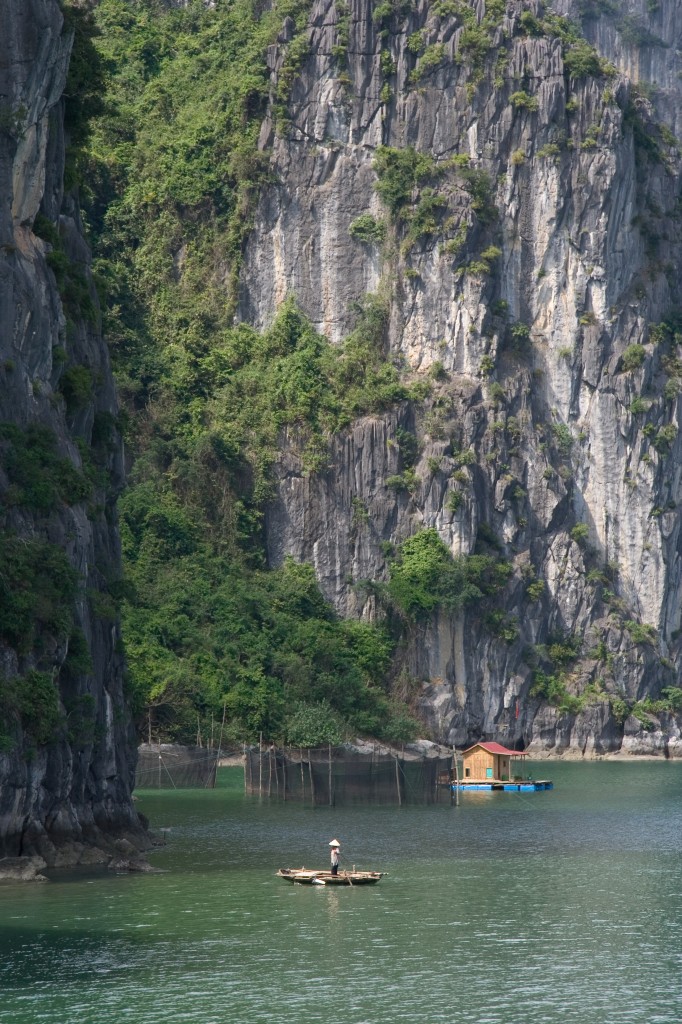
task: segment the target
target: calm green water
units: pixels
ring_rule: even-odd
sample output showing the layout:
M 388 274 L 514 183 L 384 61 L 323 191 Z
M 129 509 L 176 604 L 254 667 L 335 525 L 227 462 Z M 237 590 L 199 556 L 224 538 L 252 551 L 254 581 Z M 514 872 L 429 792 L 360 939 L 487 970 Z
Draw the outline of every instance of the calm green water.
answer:
M 152 858 L 167 873 L 151 876 L 63 875 L 43 886 L 11 886 L 0 889 L 0 1020 L 5 1024 L 211 1024 L 277 1022 L 281 1024 L 474 1024 L 649 1024 L 682 1022 L 682 764 L 543 765 L 556 783 L 554 792 L 529 795 L 471 794 L 458 807 L 315 809 L 247 801 L 241 794 L 239 770 L 224 770 L 217 791 L 140 793 L 140 806 L 156 828 L 169 828 L 169 844 Z M 288 885 L 272 875 L 277 866 L 323 866 L 332 835 L 341 838 L 346 863 L 391 872 L 376 888 L 333 889 Z

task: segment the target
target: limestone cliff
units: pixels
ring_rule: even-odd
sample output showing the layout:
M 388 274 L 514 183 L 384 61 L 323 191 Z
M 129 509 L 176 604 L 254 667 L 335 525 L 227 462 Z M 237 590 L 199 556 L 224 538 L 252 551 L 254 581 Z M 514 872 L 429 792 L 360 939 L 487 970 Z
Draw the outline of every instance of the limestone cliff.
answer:
M 65 132 L 63 95 L 74 34 L 64 21 L 58 0 L 8 0 L 3 4 L 0 62 L 0 552 L 2 562 L 0 608 L 0 856 L 38 856 L 51 865 L 104 860 L 125 837 L 144 847 L 146 835 L 131 801 L 136 743 L 123 693 L 123 666 L 114 597 L 121 566 L 114 504 L 122 483 L 122 445 L 116 422 L 117 404 L 106 351 L 100 332 L 98 306 L 74 193 L 64 191 Z
M 273 565 L 287 554 L 314 564 L 324 590 L 342 614 L 374 616 L 376 599 L 358 581 L 386 578 L 386 548 L 424 527 L 434 527 L 455 555 L 487 543 L 515 565 L 501 608 L 440 616 L 411 630 L 404 663 L 422 684 L 420 706 L 438 738 L 459 743 L 482 736 L 530 744 L 534 750 L 680 752 L 679 723 L 655 698 L 679 684 L 681 624 L 679 362 L 679 217 L 680 5 L 675 0 L 594 6 L 583 28 L 599 53 L 539 4 L 373 3 L 368 0 L 316 0 L 308 23 L 308 45 L 287 106 L 288 125 L 266 119 L 260 144 L 272 148 L 273 184 L 261 198 L 241 275 L 240 316 L 258 325 L 269 324 L 279 303 L 292 292 L 317 327 L 337 342 L 352 328 L 356 303 L 376 292 L 390 305 L 385 351 L 411 377 L 431 380 L 430 398 L 360 422 L 330 442 L 329 470 L 305 475 L 293 436 L 284 438 L 277 497 L 268 512 L 267 538 Z M 286 23 L 270 58 L 274 97 L 293 28 Z M 397 439 L 408 431 L 418 438 L 417 462 L 410 468 Z M 578 17 L 575 4 L 555 10 Z

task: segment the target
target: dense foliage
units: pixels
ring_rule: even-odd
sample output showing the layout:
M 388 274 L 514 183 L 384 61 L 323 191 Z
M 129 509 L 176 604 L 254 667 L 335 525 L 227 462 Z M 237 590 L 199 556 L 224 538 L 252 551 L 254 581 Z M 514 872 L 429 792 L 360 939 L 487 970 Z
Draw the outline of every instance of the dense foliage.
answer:
M 434 529 L 426 529 L 416 534 L 401 545 L 391 564 L 390 579 L 387 589 L 390 597 L 397 607 L 409 617 L 417 620 L 426 618 L 439 608 L 455 612 L 468 604 L 494 594 L 507 582 L 512 570 L 508 562 L 483 553 L 455 559 Z

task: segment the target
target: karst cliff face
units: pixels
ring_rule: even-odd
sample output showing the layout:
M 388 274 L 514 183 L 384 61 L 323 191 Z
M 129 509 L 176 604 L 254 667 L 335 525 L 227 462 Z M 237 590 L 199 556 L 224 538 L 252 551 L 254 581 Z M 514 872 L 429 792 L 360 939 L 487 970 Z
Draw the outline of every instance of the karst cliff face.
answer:
M 57 0 L 8 0 L 3 5 L 0 39 L 0 513 L 2 570 L 0 624 L 0 692 L 2 711 L 0 754 L 0 856 L 37 856 L 50 865 L 104 860 L 124 835 L 144 846 L 144 832 L 131 802 L 135 741 L 123 693 L 123 667 L 113 590 L 121 568 L 114 504 L 122 483 L 122 449 L 116 422 L 117 404 L 89 269 L 89 253 L 82 234 L 76 201 L 64 189 L 65 136 L 63 95 L 74 32 L 64 21 Z
M 373 4 L 368 0 L 317 0 L 309 19 L 308 46 L 290 95 L 287 127 L 267 118 L 260 139 L 272 148 L 273 183 L 260 200 L 241 275 L 240 316 L 264 326 L 290 293 L 320 330 L 339 343 L 354 323 L 354 309 L 367 293 L 379 294 L 387 305 L 386 351 L 411 380 L 431 380 L 430 397 L 360 421 L 330 442 L 329 470 L 306 475 L 294 434 L 284 438 L 277 497 L 266 518 L 269 555 L 275 565 L 288 554 L 314 564 L 324 591 L 343 615 L 376 615 L 376 598 L 357 581 L 387 578 L 386 550 L 422 528 L 435 528 L 454 555 L 471 553 L 477 544 L 513 562 L 513 574 L 497 607 L 439 615 L 410 629 L 404 661 L 421 685 L 420 707 L 438 737 L 458 744 L 480 736 L 530 744 L 537 751 L 680 753 L 679 727 L 670 709 L 648 703 L 679 683 L 681 623 L 679 365 L 680 171 L 680 5 L 674 0 L 595 9 L 581 29 L 602 57 L 558 28 L 550 9 L 510 2 L 496 11 L 481 1 L 468 21 L 459 3 Z M 400 159 L 396 152 L 409 153 L 408 184 L 402 195 L 383 187 Z M 274 95 L 293 26 L 286 25 L 270 57 Z M 410 467 L 399 439 L 414 432 L 419 447 Z M 574 4 L 554 9 L 579 18 Z

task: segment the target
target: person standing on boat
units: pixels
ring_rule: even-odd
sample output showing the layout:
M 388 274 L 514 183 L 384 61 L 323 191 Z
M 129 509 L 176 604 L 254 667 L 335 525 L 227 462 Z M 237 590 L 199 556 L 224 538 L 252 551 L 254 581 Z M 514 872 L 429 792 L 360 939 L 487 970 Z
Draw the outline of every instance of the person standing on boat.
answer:
M 338 840 L 334 839 L 328 844 L 331 848 L 331 874 L 334 876 L 338 875 L 340 852 L 340 844 Z

